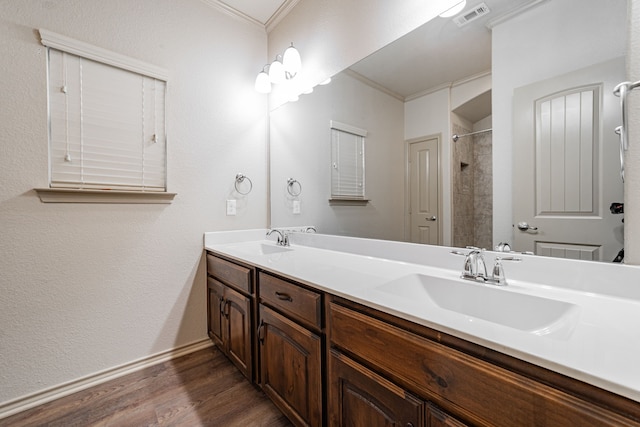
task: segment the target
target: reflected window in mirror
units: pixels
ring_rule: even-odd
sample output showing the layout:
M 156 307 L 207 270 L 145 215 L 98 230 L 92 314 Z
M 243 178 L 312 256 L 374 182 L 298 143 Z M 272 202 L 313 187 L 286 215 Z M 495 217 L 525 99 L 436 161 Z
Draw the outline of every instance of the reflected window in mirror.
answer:
M 331 200 L 365 200 L 365 165 L 364 144 L 367 131 L 352 126 L 331 120 Z

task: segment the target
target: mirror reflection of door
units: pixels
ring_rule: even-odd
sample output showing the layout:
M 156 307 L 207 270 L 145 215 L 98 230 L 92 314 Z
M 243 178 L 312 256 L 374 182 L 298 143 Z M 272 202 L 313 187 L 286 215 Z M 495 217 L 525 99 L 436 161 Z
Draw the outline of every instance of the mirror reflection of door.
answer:
M 622 231 L 621 215 L 613 215 L 609 210 L 610 203 L 623 201 L 623 184 L 619 172 L 619 142 L 614 130 L 621 120 L 619 101 L 612 93 L 614 86 L 625 78 L 625 58 L 619 58 L 516 89 L 514 95 L 514 164 L 518 165 L 514 170 L 514 250 L 531 251 L 540 255 L 577 259 L 612 261 L 622 246 Z
M 409 195 L 410 241 L 414 243 L 432 244 L 436 245 L 440 244 L 439 234 L 439 203 L 438 138 L 427 139 L 409 142 L 408 147 L 409 157 L 408 161 Z

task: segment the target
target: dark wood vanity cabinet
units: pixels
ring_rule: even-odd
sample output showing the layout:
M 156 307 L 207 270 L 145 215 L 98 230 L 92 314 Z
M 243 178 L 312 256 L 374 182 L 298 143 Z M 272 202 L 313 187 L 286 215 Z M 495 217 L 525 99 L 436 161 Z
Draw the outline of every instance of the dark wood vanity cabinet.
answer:
M 254 370 L 253 343 L 253 320 L 252 310 L 255 303 L 254 299 L 252 282 L 253 270 L 212 255 L 207 254 L 207 278 L 208 300 L 207 304 L 208 322 L 208 333 L 213 342 L 217 345 L 248 379 L 253 381 Z
M 258 277 L 259 299 L 259 324 L 257 337 L 259 345 L 260 371 L 260 384 L 263 390 L 296 426 L 323 426 L 323 387 L 322 378 L 323 342 L 321 318 L 322 310 L 322 297 L 319 293 L 266 273 L 259 272 Z
M 461 422 L 432 404 L 427 404 L 426 427 L 468 427 L 468 425 Z
M 345 427 L 377 427 L 398 426 L 407 427 L 464 427 L 468 426 L 434 405 L 414 395 L 410 392 L 369 369 L 336 350 L 332 349 L 329 356 L 328 413 L 329 421 L 327 425 Z
M 328 368 L 329 373 L 328 396 L 328 425 L 344 427 L 367 427 L 408 426 L 418 427 L 425 426 L 425 417 L 426 403 L 400 387 L 335 350 L 330 350 Z
M 334 425 L 355 425 L 348 423 L 340 423 L 341 409 L 354 398 L 346 394 L 357 387 L 347 387 L 357 377 L 353 369 L 360 372 L 359 387 L 369 393 L 375 389 L 375 394 L 358 407 L 362 410 L 369 406 L 389 414 L 387 418 L 404 417 L 405 406 L 402 397 L 417 406 L 421 399 L 426 402 L 424 421 L 405 421 L 380 425 L 459 426 L 469 425 L 486 426 L 639 426 L 639 404 L 580 382 L 438 332 L 344 300 L 328 303 L 327 334 L 331 347 L 331 360 L 329 364 L 329 412 Z M 343 368 L 346 360 L 351 369 Z
M 380 311 L 344 298 L 331 295 L 260 269 L 207 253 L 208 335 L 250 381 L 255 381 L 295 426 L 367 427 L 384 426 L 423 427 L 508 426 L 640 426 L 640 403 L 467 341 Z

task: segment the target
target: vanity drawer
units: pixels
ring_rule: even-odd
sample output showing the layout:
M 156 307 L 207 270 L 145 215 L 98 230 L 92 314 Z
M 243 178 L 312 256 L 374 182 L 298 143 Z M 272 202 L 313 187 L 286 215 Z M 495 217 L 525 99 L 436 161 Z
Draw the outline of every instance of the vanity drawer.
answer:
M 319 329 L 321 328 L 321 294 L 302 287 L 294 283 L 260 272 L 258 276 L 259 286 L 259 295 L 262 302 L 280 310 L 289 316 L 309 326 Z
M 207 273 L 212 276 L 235 288 L 248 294 L 253 293 L 251 278 L 251 269 L 239 265 L 207 253 Z
M 382 373 L 412 392 L 431 400 L 439 406 L 466 419 L 475 425 L 508 426 L 517 420 L 521 425 L 572 426 L 580 425 L 605 426 L 638 425 L 636 422 L 575 396 L 443 345 L 375 318 L 335 303 L 330 303 L 327 321 L 331 346 L 336 347 L 352 355 L 376 371 Z

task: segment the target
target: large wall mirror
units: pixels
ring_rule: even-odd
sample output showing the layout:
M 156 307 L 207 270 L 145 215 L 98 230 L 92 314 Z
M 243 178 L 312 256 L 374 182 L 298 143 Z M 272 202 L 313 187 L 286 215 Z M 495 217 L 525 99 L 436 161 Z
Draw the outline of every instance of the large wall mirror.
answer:
M 333 77 L 332 82 L 270 111 L 270 191 L 271 227 L 314 226 L 322 233 L 453 246 L 477 246 L 489 249 L 504 241 L 514 249 L 545 255 L 611 262 L 623 247 L 623 215 L 610 213 L 610 203 L 624 201 L 615 127 L 620 124 L 619 100 L 612 93 L 614 86 L 625 78 L 627 0 L 487 0 L 467 3 L 465 12 L 455 18 L 436 18 Z M 364 200 L 331 199 L 331 171 L 341 166 L 331 158 L 331 122 L 338 122 L 365 132 Z

